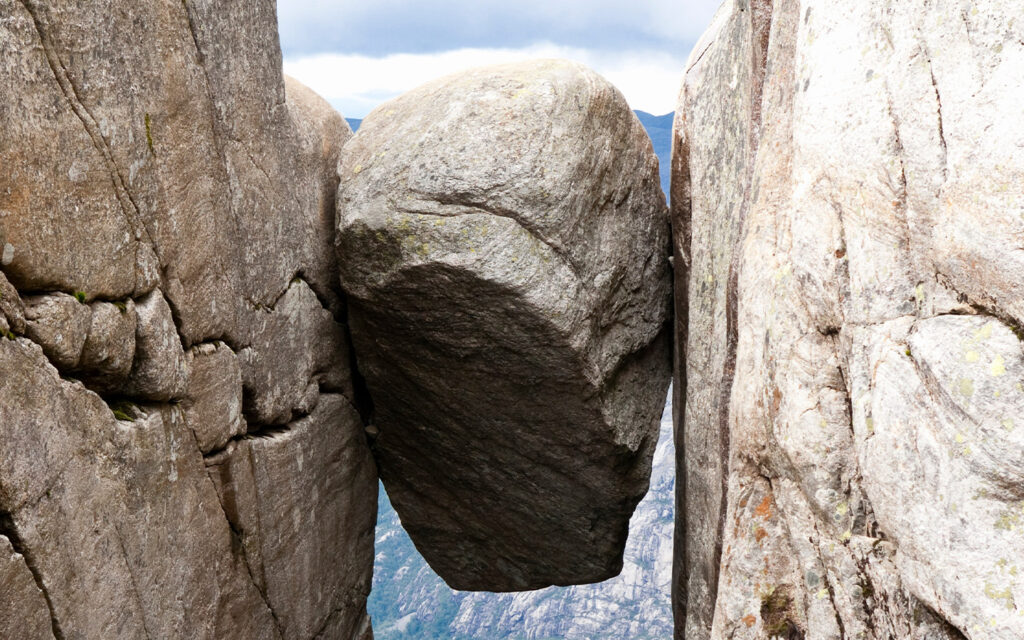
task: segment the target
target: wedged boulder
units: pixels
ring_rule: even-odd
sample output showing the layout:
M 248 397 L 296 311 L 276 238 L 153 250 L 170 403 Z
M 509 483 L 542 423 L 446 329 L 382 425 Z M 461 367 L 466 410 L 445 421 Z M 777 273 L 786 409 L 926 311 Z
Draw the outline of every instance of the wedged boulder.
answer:
M 427 84 L 375 109 L 343 150 L 340 168 L 338 246 L 342 284 L 349 296 L 350 322 L 360 367 L 374 401 L 375 453 L 387 491 L 405 526 L 428 562 L 455 589 L 518 590 L 603 580 L 619 573 L 630 514 L 646 490 L 668 379 L 669 246 L 667 217 L 651 142 L 619 92 L 601 77 L 574 62 L 542 61 L 478 69 Z
M 685 389 L 685 410 L 677 422 L 680 482 L 675 595 L 678 639 L 783 637 L 945 640 L 1024 637 L 1024 579 L 1015 562 L 1024 539 L 1021 514 L 1024 463 L 1016 420 L 1022 409 L 1022 260 L 1018 242 L 1024 227 L 1024 125 L 1018 116 L 1022 91 L 1014 78 L 1024 63 L 1024 30 L 1010 2 L 977 3 L 965 11 L 955 3 L 813 0 L 729 0 L 688 62 L 676 123 L 672 188 L 677 262 L 690 270 L 677 272 L 679 389 Z

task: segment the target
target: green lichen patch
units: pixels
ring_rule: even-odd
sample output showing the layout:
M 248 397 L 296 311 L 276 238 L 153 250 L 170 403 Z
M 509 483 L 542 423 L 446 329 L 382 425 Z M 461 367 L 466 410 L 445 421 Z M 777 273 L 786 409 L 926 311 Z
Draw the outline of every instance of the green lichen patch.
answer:
M 77 301 L 84 304 L 87 300 L 87 294 L 82 291 L 77 291 L 73 294 Z
M 109 405 L 114 416 L 117 420 L 122 421 L 134 422 L 137 418 L 137 414 L 138 410 L 135 404 L 126 400 L 119 400 Z

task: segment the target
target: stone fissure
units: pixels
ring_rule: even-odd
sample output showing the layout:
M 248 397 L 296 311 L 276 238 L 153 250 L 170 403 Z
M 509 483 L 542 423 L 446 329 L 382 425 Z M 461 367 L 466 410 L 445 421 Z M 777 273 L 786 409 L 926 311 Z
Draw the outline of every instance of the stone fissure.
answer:
M 33 0 L 18 0 L 30 16 L 38 36 L 46 59 L 54 78 L 71 108 L 73 113 L 78 117 L 97 150 L 107 165 L 110 178 L 124 216 L 135 236 L 136 244 L 135 284 L 133 288 L 138 294 L 138 284 L 139 244 L 144 238 L 159 259 L 160 253 L 134 199 L 127 187 L 127 183 L 115 161 L 113 155 L 94 118 L 78 97 L 73 81 L 44 29 Z
M 50 614 L 52 632 L 56 640 L 65 640 L 65 636 L 57 616 L 52 599 L 41 572 L 30 549 L 24 544 L 13 516 L 10 512 L 0 511 L 0 534 L 7 538 L 16 552 L 23 557 L 36 585 L 43 595 Z

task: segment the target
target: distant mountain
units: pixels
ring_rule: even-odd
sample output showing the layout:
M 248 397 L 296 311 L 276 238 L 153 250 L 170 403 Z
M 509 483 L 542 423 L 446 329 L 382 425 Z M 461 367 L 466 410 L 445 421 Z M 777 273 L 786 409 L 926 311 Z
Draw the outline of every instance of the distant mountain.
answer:
M 670 162 L 673 119 L 674 113 L 657 116 L 641 111 L 634 111 L 652 140 L 655 153 L 659 160 L 660 178 L 662 189 L 667 199 L 669 192 Z M 357 131 L 362 120 L 353 118 L 345 118 L 354 131 Z

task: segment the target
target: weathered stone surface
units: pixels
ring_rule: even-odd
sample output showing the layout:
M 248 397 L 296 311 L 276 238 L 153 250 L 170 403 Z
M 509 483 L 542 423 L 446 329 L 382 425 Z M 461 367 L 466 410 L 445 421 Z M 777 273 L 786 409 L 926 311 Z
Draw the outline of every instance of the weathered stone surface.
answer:
M 334 320 L 345 316 L 332 250 L 338 151 L 351 132 L 340 116 L 296 82 L 285 92 L 273 0 L 134 3 L 117 0 L 57 3 L 0 0 L 0 167 L 0 372 L 0 465 L 0 512 L 11 512 L 11 530 L 49 597 L 55 628 L 67 638 L 279 638 L 282 632 L 265 602 L 203 464 L 202 453 L 214 451 L 246 432 L 246 414 L 286 423 L 316 407 L 322 390 L 353 395 L 345 329 Z M 290 579 L 304 588 L 346 575 L 346 564 L 323 561 L 289 568 Z M 373 553 L 343 532 L 334 532 L 353 562 L 370 563 Z M 344 439 L 344 456 L 369 456 L 364 440 Z M 375 495 L 351 498 L 370 513 Z M 326 471 L 308 466 L 294 473 L 319 478 Z M 364 603 L 354 591 L 344 606 L 356 611 Z M 269 538 L 261 543 L 269 555 L 281 541 Z M 266 527 L 271 514 L 255 514 Z
M 63 381 L 36 344 L 20 339 L 0 341 L 0 362 L 5 373 L 0 382 L 0 510 L 8 515 L 7 531 L 15 531 L 49 599 L 55 624 L 68 637 L 232 637 L 277 638 L 273 620 L 250 577 L 243 557 L 233 551 L 231 533 L 197 449 L 176 408 L 145 407 L 138 421 L 118 422 L 101 399 L 78 383 Z
M 312 289 L 302 280 L 296 278 L 272 308 L 261 313 L 259 324 L 254 328 L 251 346 L 241 351 L 239 355 L 247 398 L 246 406 L 249 422 L 253 424 L 281 425 L 291 421 L 295 415 L 311 413 L 321 390 L 341 392 L 353 398 L 348 344 L 344 329 L 320 303 Z
M 1022 467 L 1015 417 L 1020 414 L 1022 347 L 1015 333 L 1022 322 L 1018 236 L 1024 228 L 1024 127 L 1015 114 L 1021 90 L 1009 77 L 1024 64 L 1024 25 L 1011 20 L 1009 6 L 995 1 L 963 9 L 953 2 L 728 1 L 689 62 L 676 123 L 673 195 L 677 255 L 688 257 L 689 270 L 678 272 L 680 375 L 685 374 L 687 409 L 678 424 L 681 486 L 676 584 L 677 638 L 1015 638 L 1024 635 L 1024 584 L 1018 574 Z
M 298 151 L 294 162 L 301 175 L 314 177 L 297 186 L 308 188 L 307 198 L 316 203 L 315 210 L 320 213 L 316 221 L 314 240 L 319 244 L 310 252 L 309 265 L 305 271 L 310 285 L 336 317 L 341 317 L 343 306 L 337 290 L 339 285 L 337 262 L 335 256 L 334 241 L 336 222 L 336 200 L 339 178 L 337 169 L 342 146 L 352 137 L 352 131 L 345 119 L 320 96 L 293 78 L 284 76 L 288 107 L 292 115 L 298 139 Z
M 188 386 L 182 405 L 186 422 L 195 434 L 200 450 L 205 454 L 225 446 L 230 439 L 246 432 L 247 426 L 242 414 L 243 392 L 241 369 L 237 357 L 229 347 L 222 343 L 205 343 L 190 349 L 186 356 L 189 373 Z
M 382 106 L 369 115 L 342 153 L 338 242 L 342 284 L 349 295 L 350 319 L 361 368 L 375 403 L 376 457 L 393 504 L 425 558 L 454 588 L 516 590 L 601 580 L 619 573 L 630 514 L 646 490 L 658 423 L 668 383 L 667 319 L 669 302 L 668 228 L 654 154 L 646 134 L 618 91 L 590 70 L 569 62 L 541 61 L 472 71 L 430 83 Z
M 161 292 L 157 290 L 151 293 L 137 303 L 136 308 L 137 321 L 134 359 L 129 382 L 126 389 L 127 395 L 153 401 L 165 401 L 183 397 L 187 383 L 188 371 L 184 353 L 170 309 Z
M 0 635 L 6 638 L 23 638 L 27 640 L 53 640 L 53 635 L 48 608 L 43 594 L 37 585 L 22 556 L 15 551 L 8 538 L 0 535 Z
M 25 299 L 26 335 L 42 347 L 48 358 L 61 370 L 77 369 L 91 324 L 91 308 L 68 294 L 56 293 L 51 295 L 30 296 Z
M 371 585 L 377 486 L 376 471 L 358 413 L 342 395 L 324 394 L 313 413 L 281 430 L 236 442 L 230 449 L 207 461 L 234 529 L 240 533 L 256 581 L 274 612 L 284 638 L 341 638 L 357 640 L 361 628 L 368 625 L 365 602 Z
M 91 320 L 88 335 L 85 341 L 77 369 L 87 373 L 89 380 L 89 386 L 95 390 L 110 391 L 118 389 L 131 373 L 135 352 L 136 332 L 138 320 L 134 302 L 130 298 L 127 302 L 115 304 L 100 302 L 91 303 Z
M 0 272 L 0 314 L 6 321 L 9 327 L 14 333 L 23 334 L 26 330 L 24 307 L 17 290 L 10 283 L 2 272 Z

